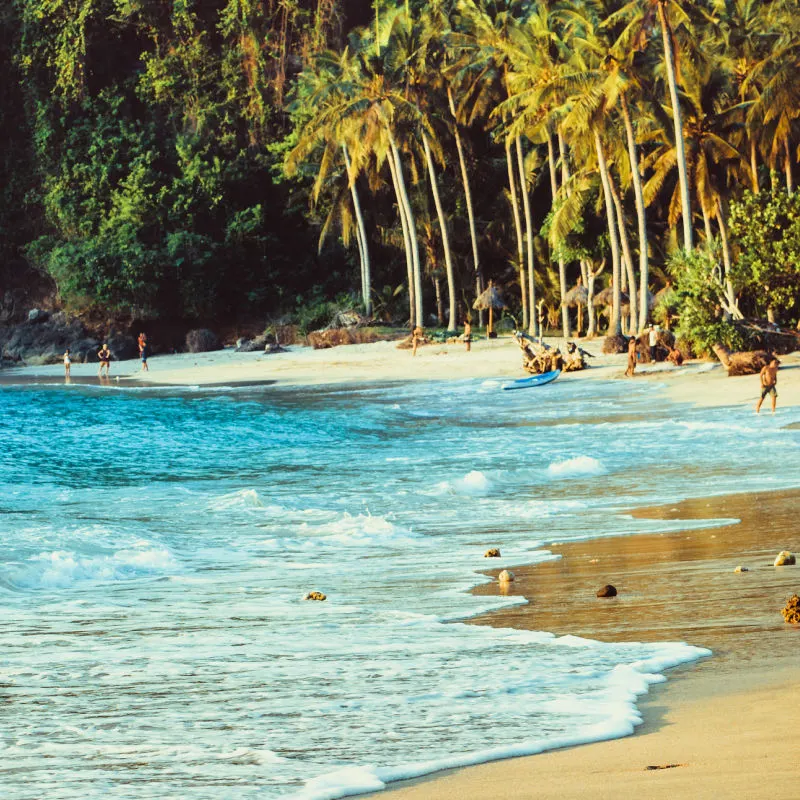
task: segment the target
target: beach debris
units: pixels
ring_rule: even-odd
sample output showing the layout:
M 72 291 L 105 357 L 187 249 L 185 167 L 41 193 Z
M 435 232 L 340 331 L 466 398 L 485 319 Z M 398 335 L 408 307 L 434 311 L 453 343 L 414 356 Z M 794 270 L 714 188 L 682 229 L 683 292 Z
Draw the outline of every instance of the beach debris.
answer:
M 773 357 L 773 353 L 763 350 L 736 352 L 732 352 L 721 344 L 713 345 L 712 349 L 726 369 L 728 376 L 734 376 L 758 374 L 763 367 L 768 365 Z
M 800 597 L 796 593 L 788 601 L 782 612 L 783 617 L 786 622 L 792 624 L 800 624 Z
M 304 596 L 303 600 L 320 601 L 325 601 L 327 598 L 325 594 L 319 591 L 310 591 Z
M 498 580 L 501 584 L 505 584 L 509 583 L 514 582 L 515 578 L 514 573 L 509 570 L 504 569 L 500 572 L 498 576 Z
M 489 548 L 484 554 L 484 558 L 497 558 L 501 557 L 501 551 L 497 548 Z
M 607 584 L 597 591 L 596 596 L 600 598 L 608 598 L 617 596 L 618 593 L 617 588 L 610 584 Z
M 661 765 L 649 765 L 645 767 L 645 770 L 659 770 L 676 768 L 686 766 L 685 764 L 665 764 Z
M 306 337 L 307 343 L 315 349 L 326 349 L 344 345 L 371 343 L 378 341 L 383 338 L 375 329 L 369 328 L 327 328 L 309 332 Z
M 741 565 L 739 565 L 734 569 L 734 573 L 739 573 L 750 572 L 749 568 Z
M 796 559 L 794 555 L 789 551 L 781 551 L 776 557 L 774 562 L 774 566 L 796 565 Z

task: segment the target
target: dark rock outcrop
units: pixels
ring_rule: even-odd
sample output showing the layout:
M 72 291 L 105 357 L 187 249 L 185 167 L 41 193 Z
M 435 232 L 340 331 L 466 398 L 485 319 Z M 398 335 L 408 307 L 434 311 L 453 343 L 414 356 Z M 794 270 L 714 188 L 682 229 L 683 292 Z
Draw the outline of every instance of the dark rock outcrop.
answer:
M 206 328 L 190 330 L 186 335 L 186 350 L 191 353 L 197 353 L 223 350 L 223 346 L 218 336 L 212 331 Z
M 75 351 L 74 361 L 84 360 L 78 354 L 79 344 L 84 351 L 100 349 L 98 342 L 90 337 L 84 325 L 78 319 L 67 319 L 62 311 L 52 315 L 37 314 L 32 321 L 9 327 L 0 329 L 0 349 L 5 360 L 36 365 L 58 363 L 62 360 L 64 351 L 68 348 Z
M 265 334 L 251 339 L 244 339 L 237 343 L 236 352 L 250 352 L 263 351 L 268 344 L 268 338 Z

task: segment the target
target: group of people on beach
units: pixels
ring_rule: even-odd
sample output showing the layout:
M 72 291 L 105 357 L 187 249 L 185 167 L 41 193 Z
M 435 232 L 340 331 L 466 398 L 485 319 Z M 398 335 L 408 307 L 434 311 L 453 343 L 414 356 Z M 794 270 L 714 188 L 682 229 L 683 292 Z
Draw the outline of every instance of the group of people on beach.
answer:
M 107 343 L 103 343 L 102 347 L 97 353 L 99 363 L 98 378 L 109 378 L 110 362 L 112 357 L 112 353 Z M 148 371 L 149 369 L 147 362 L 148 353 L 147 338 L 145 332 L 140 332 L 137 339 L 138 349 L 143 371 Z M 71 352 L 68 347 L 63 354 L 63 361 L 65 372 L 65 377 L 68 381 L 71 376 Z

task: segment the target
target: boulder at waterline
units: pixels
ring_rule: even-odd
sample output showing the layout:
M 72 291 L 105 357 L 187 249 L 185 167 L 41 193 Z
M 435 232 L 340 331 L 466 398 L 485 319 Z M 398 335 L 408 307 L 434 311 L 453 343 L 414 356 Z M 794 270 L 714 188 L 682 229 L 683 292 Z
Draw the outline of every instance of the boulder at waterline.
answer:
M 489 548 L 484 554 L 484 558 L 497 558 L 501 556 L 501 551 L 497 548 Z
M 318 601 L 324 601 L 327 599 L 325 594 L 321 592 L 317 591 L 311 591 L 306 594 L 303 599 L 305 600 Z
M 600 598 L 608 598 L 617 596 L 618 593 L 616 588 L 613 585 L 607 584 L 597 591 L 596 596 Z
M 498 576 L 498 580 L 501 584 L 505 584 L 509 583 L 514 582 L 515 578 L 514 573 L 509 570 L 502 570 Z
M 739 565 L 741 566 L 737 566 L 734 570 L 735 573 L 740 573 L 749 572 L 749 568 Z
M 781 551 L 776 557 L 774 562 L 774 566 L 796 565 L 796 559 L 794 555 L 789 551 Z
M 792 624 L 800 624 L 800 597 L 796 593 L 788 601 L 782 612 L 785 622 Z

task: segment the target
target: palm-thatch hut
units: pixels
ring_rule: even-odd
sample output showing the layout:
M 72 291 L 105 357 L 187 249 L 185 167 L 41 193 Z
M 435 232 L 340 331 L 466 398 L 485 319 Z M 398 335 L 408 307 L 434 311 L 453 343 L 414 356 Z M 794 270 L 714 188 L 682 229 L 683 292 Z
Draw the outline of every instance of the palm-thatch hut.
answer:
M 489 310 L 489 318 L 488 322 L 487 335 L 491 338 L 493 331 L 493 313 L 494 309 L 504 309 L 506 305 L 502 298 L 501 294 L 497 287 L 494 287 L 492 282 L 490 281 L 488 286 L 476 299 L 473 304 L 473 308 L 477 310 Z
M 609 307 L 613 305 L 613 287 L 609 286 L 602 290 L 602 291 L 595 295 L 592 302 L 594 307 Z M 629 295 L 625 292 L 621 292 L 621 305 L 629 304 L 630 300 Z
M 573 307 L 577 307 L 577 332 L 579 336 L 583 325 L 583 311 L 588 305 L 588 291 L 586 287 L 582 285 L 580 277 L 577 284 L 565 294 L 561 305 L 568 308 Z

